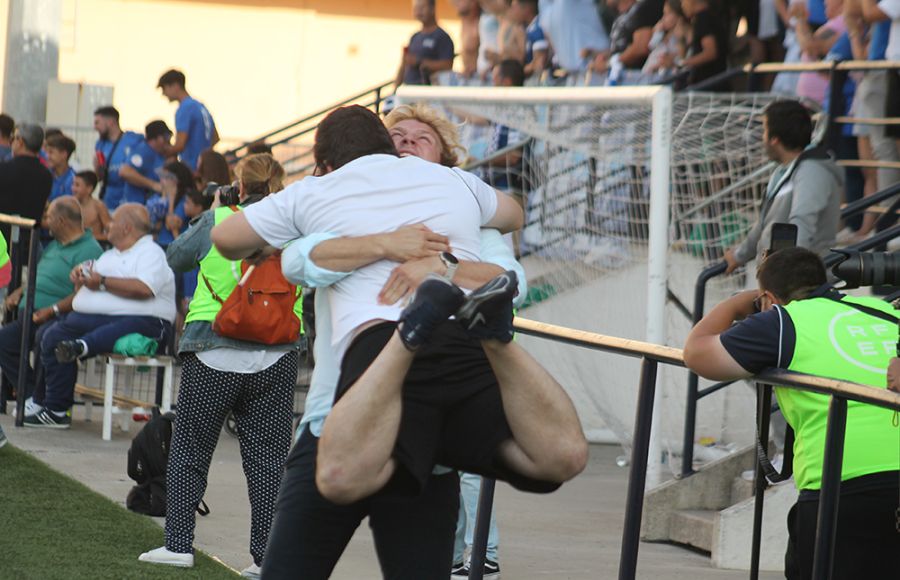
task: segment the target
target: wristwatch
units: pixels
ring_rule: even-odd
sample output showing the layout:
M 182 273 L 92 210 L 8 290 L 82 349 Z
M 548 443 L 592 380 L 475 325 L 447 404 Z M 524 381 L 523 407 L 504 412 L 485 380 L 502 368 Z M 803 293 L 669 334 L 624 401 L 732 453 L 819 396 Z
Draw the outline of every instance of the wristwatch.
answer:
M 107 291 L 107 288 L 105 283 L 106 281 L 106 276 L 100 276 L 100 280 L 98 288 L 99 291 Z
M 446 272 L 444 278 L 451 281 L 459 264 L 458 259 L 454 255 L 449 252 L 442 252 L 439 256 L 441 261 L 446 268 Z

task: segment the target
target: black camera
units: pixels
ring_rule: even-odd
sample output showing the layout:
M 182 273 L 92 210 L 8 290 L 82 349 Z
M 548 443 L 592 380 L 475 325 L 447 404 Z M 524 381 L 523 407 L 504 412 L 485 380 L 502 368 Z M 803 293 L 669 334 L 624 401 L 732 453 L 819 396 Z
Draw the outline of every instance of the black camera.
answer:
M 220 205 L 225 206 L 238 205 L 240 201 L 240 190 L 239 183 L 235 182 L 229 185 L 220 185 L 215 182 L 209 182 L 202 192 L 207 199 L 209 205 L 214 201 L 217 192 L 218 192 Z
M 840 261 L 832 267 L 832 273 L 845 282 L 844 288 L 850 289 L 865 286 L 895 286 L 900 285 L 900 257 L 895 253 L 879 252 L 873 253 L 861 252 L 854 250 L 834 249 L 831 251 L 842 256 Z

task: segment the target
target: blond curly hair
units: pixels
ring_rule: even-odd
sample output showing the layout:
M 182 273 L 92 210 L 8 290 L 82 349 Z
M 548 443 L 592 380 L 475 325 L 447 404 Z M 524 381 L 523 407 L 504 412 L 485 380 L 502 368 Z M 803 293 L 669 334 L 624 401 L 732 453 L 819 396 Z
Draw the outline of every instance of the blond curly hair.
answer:
M 457 126 L 435 109 L 425 104 L 418 103 L 411 105 L 401 105 L 394 108 L 384 119 L 384 123 L 388 130 L 400 122 L 408 120 L 415 120 L 430 126 L 440 138 L 441 149 L 440 164 L 449 167 L 454 167 L 460 164 L 466 155 L 466 149 L 460 142 L 459 132 Z

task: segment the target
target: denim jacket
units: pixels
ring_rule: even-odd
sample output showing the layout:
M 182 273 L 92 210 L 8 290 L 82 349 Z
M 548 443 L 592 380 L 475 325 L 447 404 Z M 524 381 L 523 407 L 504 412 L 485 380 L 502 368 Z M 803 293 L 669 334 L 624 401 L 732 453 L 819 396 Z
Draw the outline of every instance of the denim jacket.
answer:
M 166 251 L 167 261 L 170 267 L 177 273 L 189 271 L 197 267 L 200 261 L 205 257 L 212 247 L 210 233 L 215 223 L 214 211 L 209 210 L 193 221 L 189 228 L 169 245 Z M 178 347 L 178 353 L 200 352 L 222 347 L 244 350 L 255 350 L 290 351 L 299 348 L 300 338 L 296 344 L 267 345 L 220 336 L 212 328 L 212 324 L 207 321 L 192 321 L 185 326 Z M 251 197 L 245 205 L 259 200 Z M 198 283 L 203 283 L 203 278 L 199 277 Z

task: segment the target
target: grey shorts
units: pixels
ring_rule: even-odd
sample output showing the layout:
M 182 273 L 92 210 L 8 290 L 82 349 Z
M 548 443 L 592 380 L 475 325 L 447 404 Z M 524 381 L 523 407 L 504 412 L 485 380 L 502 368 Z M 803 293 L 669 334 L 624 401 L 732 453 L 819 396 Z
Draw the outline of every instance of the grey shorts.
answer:
M 854 117 L 875 118 L 883 118 L 885 114 L 885 108 L 887 93 L 887 72 L 882 70 L 865 71 L 863 78 L 859 83 L 856 90 L 850 115 Z M 860 124 L 854 124 L 853 131 L 853 136 L 867 136 L 876 131 L 884 131 L 883 126 L 879 126 Z

